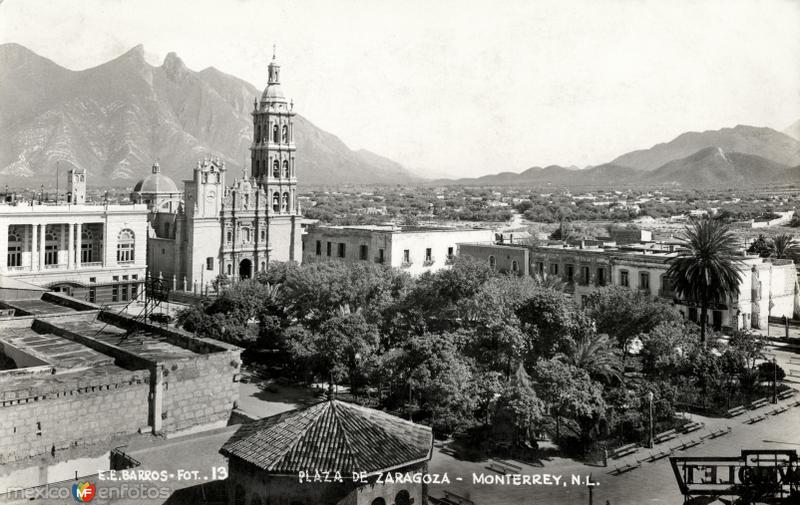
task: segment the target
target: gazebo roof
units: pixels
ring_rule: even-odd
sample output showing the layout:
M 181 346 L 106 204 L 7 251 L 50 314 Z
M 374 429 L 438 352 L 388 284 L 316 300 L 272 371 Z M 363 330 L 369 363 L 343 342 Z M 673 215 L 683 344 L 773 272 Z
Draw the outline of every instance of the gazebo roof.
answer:
M 258 420 L 244 425 L 223 445 L 220 452 L 225 456 L 239 458 L 271 474 L 296 474 L 300 471 L 329 471 L 349 475 L 353 472 L 364 472 L 371 475 L 421 462 L 430 459 L 433 439 L 431 429 L 380 411 L 333 399 L 320 402 L 311 406 Z

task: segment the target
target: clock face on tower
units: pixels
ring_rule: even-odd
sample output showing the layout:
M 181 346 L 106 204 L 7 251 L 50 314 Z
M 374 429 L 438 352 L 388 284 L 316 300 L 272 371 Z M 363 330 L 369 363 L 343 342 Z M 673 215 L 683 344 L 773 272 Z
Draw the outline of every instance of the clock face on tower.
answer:
M 211 202 L 215 199 L 216 195 L 215 191 L 213 190 L 209 190 L 206 196 L 207 201 Z

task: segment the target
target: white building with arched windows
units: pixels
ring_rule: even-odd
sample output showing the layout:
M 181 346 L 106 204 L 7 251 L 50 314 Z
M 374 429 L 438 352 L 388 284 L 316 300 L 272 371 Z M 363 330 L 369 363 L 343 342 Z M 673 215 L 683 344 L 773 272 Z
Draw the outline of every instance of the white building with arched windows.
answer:
M 146 205 L 86 204 L 85 171 L 79 169 L 68 172 L 68 202 L 45 202 L 27 201 L 0 203 L 0 278 L 11 278 L 45 288 L 68 293 L 73 296 L 100 304 L 126 303 L 136 297 L 145 278 L 146 268 L 147 211 Z

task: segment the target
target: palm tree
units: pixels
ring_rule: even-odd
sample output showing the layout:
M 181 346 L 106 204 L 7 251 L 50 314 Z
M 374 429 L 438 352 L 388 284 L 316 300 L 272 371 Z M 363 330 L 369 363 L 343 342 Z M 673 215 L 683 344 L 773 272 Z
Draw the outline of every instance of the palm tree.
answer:
M 561 361 L 571 364 L 586 371 L 594 378 L 608 382 L 612 379 L 619 379 L 622 371 L 622 365 L 619 352 L 615 347 L 607 334 L 585 336 L 577 342 L 575 348 L 569 355 L 562 353 L 556 356 Z
M 560 277 L 546 273 L 547 272 L 541 273 L 537 272 L 531 276 L 533 283 L 539 287 L 551 289 L 557 291 L 565 291 L 567 286 L 567 285 Z
M 741 274 L 737 267 L 743 263 L 742 258 L 737 255 L 736 238 L 729 225 L 718 220 L 708 219 L 700 219 L 685 228 L 682 242 L 685 249 L 680 251 L 675 257 L 671 258 L 667 276 L 671 281 L 674 291 L 681 297 L 700 304 L 701 310 L 701 342 L 705 344 L 706 322 L 709 304 L 717 300 L 726 300 L 729 295 L 738 294 Z
M 774 237 L 770 246 L 770 257 L 773 257 L 777 259 L 791 259 L 795 260 L 800 258 L 800 245 L 795 239 L 793 235 L 787 234 L 781 234 Z

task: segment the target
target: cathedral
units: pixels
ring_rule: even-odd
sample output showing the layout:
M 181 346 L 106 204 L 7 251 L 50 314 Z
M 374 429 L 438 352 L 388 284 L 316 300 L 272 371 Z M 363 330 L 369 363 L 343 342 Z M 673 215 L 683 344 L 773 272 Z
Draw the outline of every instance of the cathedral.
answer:
M 244 172 L 229 185 L 226 164 L 219 160 L 206 158 L 197 163 L 191 179 L 184 181 L 183 198 L 172 180 L 160 173 L 158 163 L 153 166 L 152 173 L 134 187 L 131 198 L 135 203 L 146 203 L 149 209 L 150 235 L 148 241 L 148 264 L 151 276 L 163 278 L 175 290 L 200 292 L 205 290 L 221 274 L 232 280 L 250 278 L 257 272 L 265 269 L 270 261 L 298 261 L 302 259 L 300 217 L 296 191 L 294 120 L 293 104 L 286 100 L 280 84 L 280 67 L 274 56 L 268 67 L 268 83 L 260 99 L 254 100 L 252 114 L 251 172 L 248 178 Z

